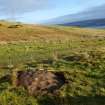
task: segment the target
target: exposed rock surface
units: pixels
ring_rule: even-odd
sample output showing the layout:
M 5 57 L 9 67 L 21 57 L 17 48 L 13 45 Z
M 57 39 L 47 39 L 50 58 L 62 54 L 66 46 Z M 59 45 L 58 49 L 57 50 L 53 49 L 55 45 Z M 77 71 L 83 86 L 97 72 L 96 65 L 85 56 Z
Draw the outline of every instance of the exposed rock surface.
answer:
M 34 96 L 48 94 L 53 94 L 65 84 L 65 78 L 63 72 L 59 72 L 43 71 L 35 71 L 37 72 L 29 71 L 19 71 L 17 74 L 17 81 L 16 85 L 18 86 L 22 86 L 26 88 L 28 91 L 30 95 L 36 95 Z

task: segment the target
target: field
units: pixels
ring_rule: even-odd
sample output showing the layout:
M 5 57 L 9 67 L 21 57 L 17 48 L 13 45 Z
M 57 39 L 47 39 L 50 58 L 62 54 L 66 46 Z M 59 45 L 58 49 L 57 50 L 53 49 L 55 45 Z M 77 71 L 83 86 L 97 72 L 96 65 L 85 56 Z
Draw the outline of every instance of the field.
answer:
M 87 29 L 75 27 L 52 26 L 46 26 L 34 25 L 22 24 L 18 23 L 20 25 L 17 25 L 19 26 L 13 25 L 17 23 L 2 22 L 1 21 L 0 28 L 0 105 L 105 105 L 105 49 L 105 30 L 103 29 Z M 49 71 L 59 72 L 63 72 L 66 79 L 67 79 L 68 83 L 63 85 L 59 90 L 59 95 L 46 95 L 44 96 L 40 95 L 36 96 L 32 96 L 28 94 L 27 90 L 22 87 L 18 87 L 14 88 L 13 84 L 10 83 L 8 79 L 3 78 L 4 76 L 12 74 L 12 72 L 17 69 L 24 71 L 33 71 L 37 69 L 46 69 Z

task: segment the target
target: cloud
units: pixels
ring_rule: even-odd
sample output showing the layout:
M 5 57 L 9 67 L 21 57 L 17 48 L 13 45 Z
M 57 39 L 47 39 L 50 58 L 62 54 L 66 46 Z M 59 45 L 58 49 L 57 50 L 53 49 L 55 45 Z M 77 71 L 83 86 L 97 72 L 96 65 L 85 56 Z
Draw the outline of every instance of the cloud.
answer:
M 39 10 L 42 10 L 47 8 L 50 7 L 49 3 L 50 5 L 50 0 L 0 0 L 0 14 L 5 15 L 5 14 L 10 15 L 14 14 L 17 15 L 23 14 L 27 12 L 31 12 Z
M 87 20 L 96 19 L 101 19 L 105 18 L 105 12 L 104 14 L 105 10 L 105 4 L 102 5 L 98 6 L 97 6 L 90 8 L 87 9 L 81 12 L 73 14 L 69 14 L 64 16 L 59 17 L 46 21 L 45 22 L 45 23 L 52 24 L 65 24 L 63 23 L 67 24 L 65 23 L 70 23 L 74 22 Z

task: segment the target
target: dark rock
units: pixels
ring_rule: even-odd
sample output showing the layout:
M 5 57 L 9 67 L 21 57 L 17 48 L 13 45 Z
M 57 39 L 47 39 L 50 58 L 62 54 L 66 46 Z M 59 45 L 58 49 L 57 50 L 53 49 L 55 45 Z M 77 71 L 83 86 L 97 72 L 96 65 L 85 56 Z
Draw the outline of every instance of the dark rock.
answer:
M 64 60 L 69 61 L 80 61 L 82 57 L 78 55 L 75 55 L 71 56 L 67 56 L 63 58 Z
M 19 28 L 23 26 L 21 25 L 12 25 L 8 26 L 8 28 Z
M 34 72 L 30 71 L 19 71 L 18 74 L 17 79 L 18 83 L 17 81 L 17 86 L 21 86 L 25 87 L 28 91 L 30 95 L 39 96 L 37 95 L 42 95 L 50 93 L 52 94 L 57 90 L 58 90 L 65 84 L 65 80 L 66 80 L 63 73 L 61 72 L 56 72 L 56 73 L 48 71 L 47 72 L 43 71 L 38 71 Z

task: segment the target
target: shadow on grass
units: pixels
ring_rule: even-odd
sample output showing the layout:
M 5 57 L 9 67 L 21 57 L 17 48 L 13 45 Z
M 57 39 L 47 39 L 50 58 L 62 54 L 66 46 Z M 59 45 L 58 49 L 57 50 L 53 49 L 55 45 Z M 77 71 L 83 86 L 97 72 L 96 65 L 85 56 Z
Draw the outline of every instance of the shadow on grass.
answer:
M 49 96 L 40 98 L 39 99 L 38 101 L 39 105 L 105 105 L 105 96 L 93 96 L 95 97 L 88 96 L 84 96 L 70 97 L 68 97 L 70 96 L 61 98 L 57 97 L 47 97 Z
M 6 75 L 6 76 L 0 78 L 0 83 L 7 82 L 11 82 L 11 76 L 10 75 Z

